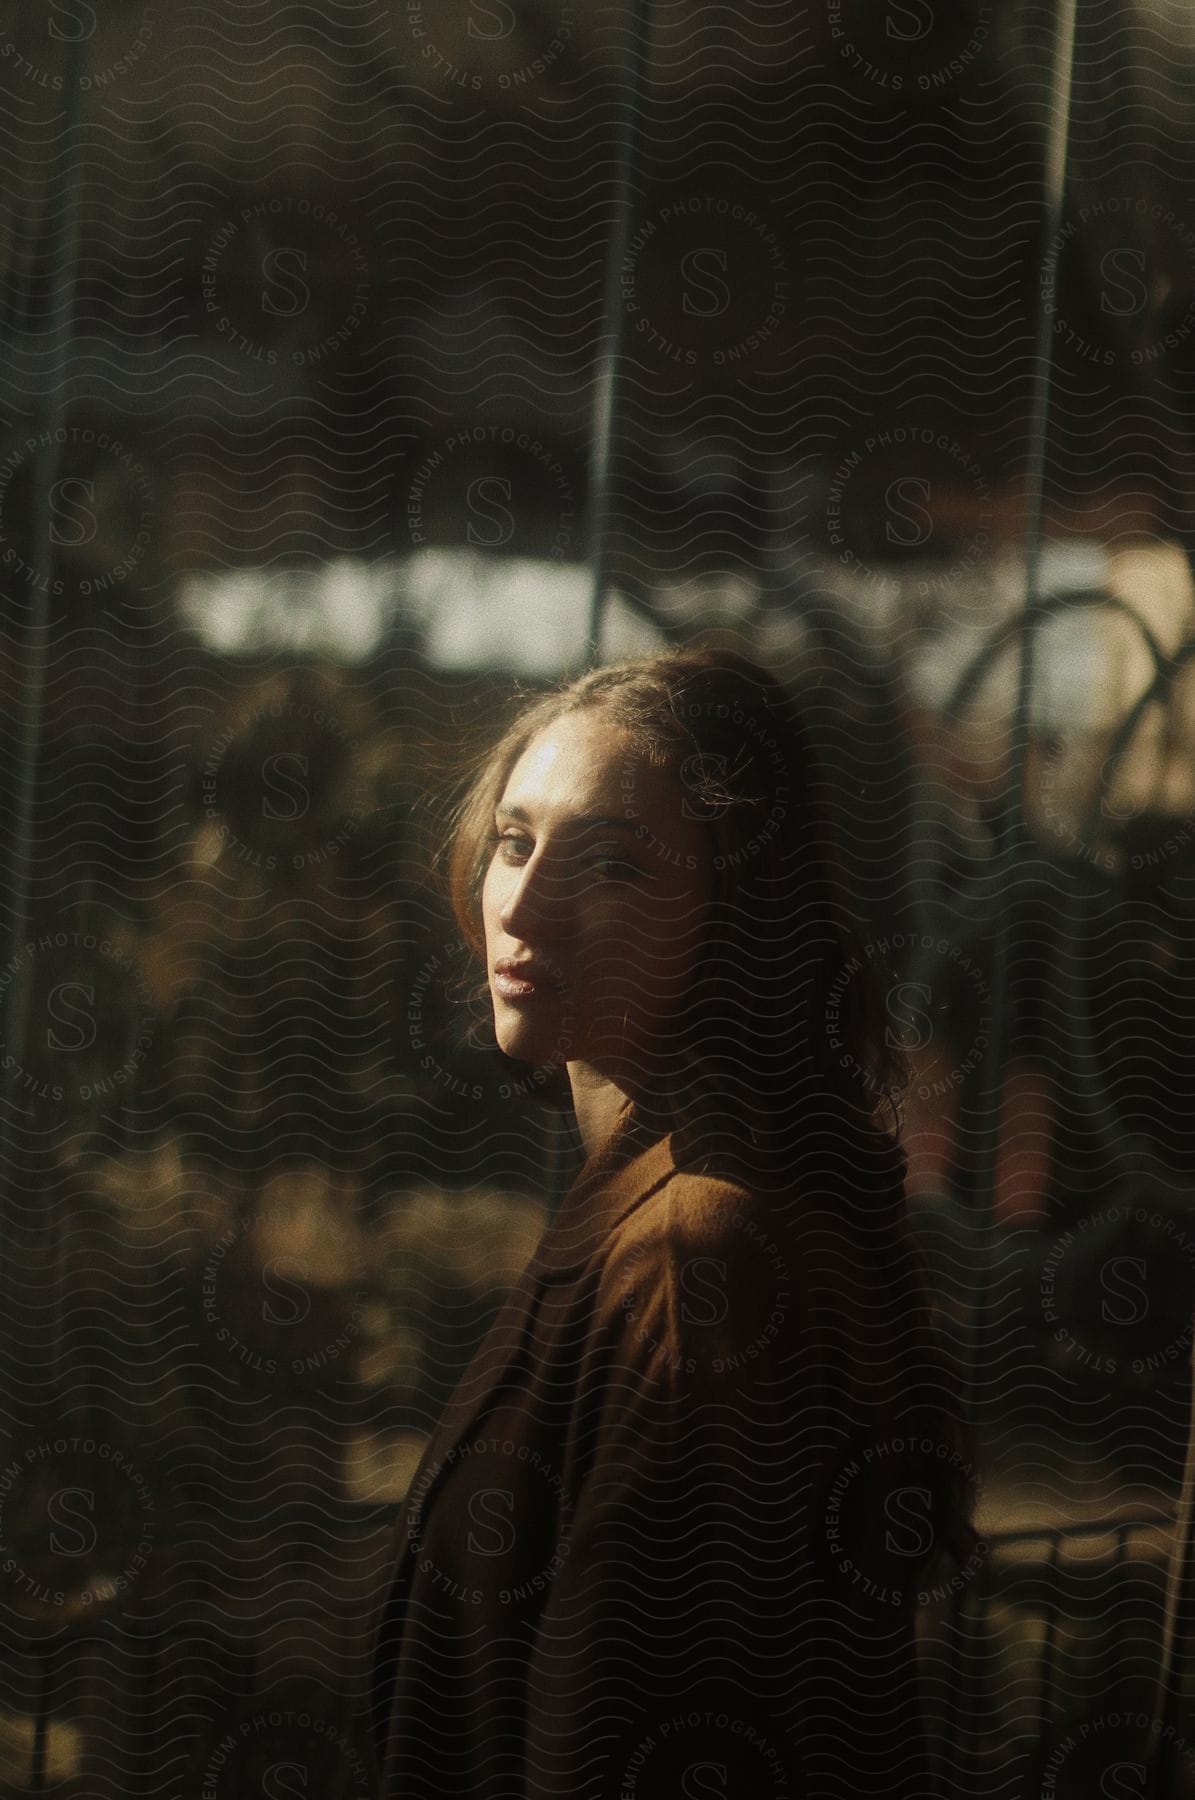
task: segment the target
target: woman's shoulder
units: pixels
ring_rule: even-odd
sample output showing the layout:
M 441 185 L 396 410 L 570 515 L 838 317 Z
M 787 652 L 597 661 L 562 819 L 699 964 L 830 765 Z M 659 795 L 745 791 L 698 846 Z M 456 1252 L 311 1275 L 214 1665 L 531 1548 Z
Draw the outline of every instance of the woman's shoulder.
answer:
M 700 1140 L 671 1135 L 651 1190 L 620 1217 L 600 1248 L 599 1290 L 608 1304 L 632 1282 L 639 1287 L 653 1286 L 691 1314 L 698 1310 L 691 1291 L 717 1285 L 726 1304 L 752 1315 L 773 1299 L 786 1318 L 815 1331 L 819 1320 L 830 1334 L 861 1351 L 877 1332 L 888 1341 L 893 1307 L 902 1312 L 921 1295 L 904 1278 L 915 1273 L 916 1253 L 909 1236 L 903 1184 L 904 1158 L 898 1146 L 877 1132 L 869 1142 L 856 1135 L 851 1148 L 864 1141 L 868 1156 L 841 1159 L 842 1135 L 827 1131 L 819 1145 L 806 1141 L 803 1155 L 751 1169 L 746 1160 L 693 1148 Z
M 637 1206 L 620 1220 L 603 1247 L 597 1270 L 594 1328 L 620 1370 L 636 1369 L 659 1385 L 661 1393 L 726 1400 L 728 1379 L 777 1382 L 777 1358 L 791 1362 L 795 1349 L 804 1358 L 812 1350 L 810 1313 L 803 1269 L 775 1225 L 767 1199 L 747 1184 L 723 1174 L 677 1167 Z
M 790 1286 L 810 1298 L 837 1295 L 840 1303 L 859 1292 L 899 1248 L 899 1227 L 904 1217 L 903 1156 L 891 1140 L 875 1132 L 870 1140 L 816 1123 L 806 1124 L 795 1152 L 755 1158 L 707 1130 L 682 1127 L 649 1142 L 632 1144 L 627 1131 L 620 1138 L 621 1157 L 592 1160 L 589 1175 L 574 1190 L 554 1229 L 576 1265 L 597 1269 L 602 1289 L 622 1280 L 629 1267 L 658 1282 L 692 1279 L 694 1269 L 724 1262 L 726 1277 L 746 1293 L 751 1282 L 773 1284 L 784 1269 Z
M 699 1262 L 726 1264 L 726 1275 L 752 1305 L 783 1277 L 786 1287 L 810 1297 L 817 1288 L 856 1286 L 869 1258 L 850 1222 L 837 1209 L 820 1206 L 797 1187 L 778 1188 L 725 1171 L 675 1167 L 646 1199 L 620 1219 L 603 1247 L 601 1260 L 608 1279 L 630 1264 L 661 1277 L 693 1270 Z
M 608 1308 L 616 1304 L 626 1313 L 629 1293 L 679 1329 L 741 1310 L 753 1318 L 759 1313 L 783 1312 L 786 1320 L 797 1312 L 798 1291 L 805 1285 L 805 1273 L 785 1218 L 775 1199 L 750 1182 L 727 1171 L 677 1164 L 641 1203 L 622 1217 L 602 1249 L 599 1288 Z
M 696 1132 L 676 1130 L 656 1149 L 655 1182 L 637 1205 L 620 1217 L 614 1240 L 647 1240 L 678 1248 L 735 1250 L 768 1234 L 786 1240 L 806 1257 L 844 1255 L 857 1267 L 869 1259 L 866 1242 L 891 1251 L 890 1232 L 899 1237 L 908 1220 L 904 1189 L 905 1157 L 898 1143 L 878 1129 L 855 1125 L 848 1133 L 835 1121 L 833 1126 L 804 1130 L 798 1145 L 756 1156 L 740 1147 L 710 1146 L 709 1139 Z

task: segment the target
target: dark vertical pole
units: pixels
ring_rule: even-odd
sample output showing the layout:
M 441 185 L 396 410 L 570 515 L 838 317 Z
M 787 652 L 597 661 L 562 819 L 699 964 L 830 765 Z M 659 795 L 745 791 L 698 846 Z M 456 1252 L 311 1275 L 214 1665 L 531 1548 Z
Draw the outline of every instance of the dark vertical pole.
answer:
M 62 464 L 57 435 L 67 415 L 79 233 L 79 175 L 82 164 L 81 96 L 87 40 L 70 35 L 61 38 L 62 112 L 46 122 L 47 156 L 52 143 L 58 154 L 45 205 L 38 258 L 51 273 L 45 373 L 33 419 L 39 443 L 33 474 L 31 564 L 42 573 L 44 587 L 31 587 L 23 645 L 19 726 L 14 734 L 13 823 L 6 861 L 8 882 L 8 930 L 3 962 L 14 962 L 29 930 L 34 814 L 41 741 L 49 632 L 50 592 L 57 557 L 51 526 L 53 490 Z M 13 969 L 3 1002 L 3 1036 L 11 1061 L 0 1077 L 3 1127 L 8 1137 L 0 1152 L 0 1250 L 6 1278 L 11 1276 L 14 1217 L 12 1195 L 18 1181 L 16 1119 L 20 1054 L 27 1035 L 33 959 L 25 958 Z M 3 1305 L 9 1311 L 6 1279 Z
M 51 529 L 51 501 L 61 459 L 56 437 L 69 409 L 67 392 L 78 250 L 81 80 L 86 40 L 71 36 L 62 38 L 63 108 L 60 131 L 61 152 L 44 213 L 44 241 L 38 257 L 53 274 L 49 305 L 47 373 L 34 420 L 39 443 L 34 470 L 33 519 L 34 565 L 44 577 L 44 587 L 32 586 L 22 661 L 21 714 L 13 776 L 13 829 L 8 858 L 10 935 L 8 957 L 16 955 L 28 928 L 34 804 L 40 748 L 49 627 L 50 590 L 55 562 L 55 546 Z M 26 1032 L 29 1001 L 28 963 L 15 970 L 5 998 L 5 1037 L 9 1048 L 17 1057 Z M 9 1108 L 13 1105 L 15 1073 L 7 1071 L 3 1093 Z
M 1016 863 L 1027 842 L 1024 801 L 1035 672 L 1036 633 L 1042 617 L 1041 568 L 1043 546 L 1045 462 L 1051 386 L 1051 322 L 1042 301 L 1036 321 L 1034 378 L 1026 472 L 1028 503 L 1025 558 L 1025 600 L 1018 633 L 1019 658 L 1016 694 L 1010 724 L 1010 759 L 1004 801 L 996 823 L 994 860 L 1007 879 L 1015 882 Z M 1004 1073 L 1011 1035 L 1010 1016 L 1019 946 L 1016 906 L 1008 905 L 1001 910 L 994 946 L 992 986 L 999 1000 L 993 1021 L 989 1082 L 985 1084 L 978 1134 L 980 1146 L 978 1192 L 986 1208 L 985 1256 L 980 1263 L 970 1339 L 968 1399 L 973 1419 L 977 1411 L 986 1329 L 988 1277 L 986 1251 L 991 1247 Z M 1043 246 L 1053 241 L 1061 227 L 1064 204 L 1071 93 L 1075 46 L 1076 0 L 1059 0 L 1056 15 L 1044 175 Z
M 582 662 L 589 668 L 598 663 L 608 582 L 611 474 L 621 383 L 625 314 L 621 298 L 621 276 L 637 201 L 642 117 L 651 38 L 652 0 L 629 0 L 627 15 L 629 38 L 617 120 L 611 226 L 606 252 L 601 329 L 595 356 L 595 381 L 588 464 L 588 557 L 591 575 L 588 622 Z M 554 1120 L 546 1150 L 546 1183 L 555 1208 L 569 1184 L 571 1133 L 563 1116 Z
M 588 469 L 588 520 L 589 560 L 592 579 L 585 661 L 589 666 L 597 662 L 600 652 L 602 620 L 608 582 L 611 471 L 621 382 L 625 313 L 621 299 L 621 278 L 637 197 L 643 104 L 650 48 L 652 0 L 628 0 L 629 43 L 617 129 L 613 213 L 606 260 L 601 334 L 598 346 Z

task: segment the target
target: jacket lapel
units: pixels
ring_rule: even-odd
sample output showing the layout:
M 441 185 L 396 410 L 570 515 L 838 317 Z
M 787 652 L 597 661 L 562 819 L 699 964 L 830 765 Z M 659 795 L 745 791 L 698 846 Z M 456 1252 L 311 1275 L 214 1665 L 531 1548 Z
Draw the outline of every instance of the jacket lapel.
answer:
M 576 1275 L 621 1219 L 665 1183 L 676 1167 L 670 1135 L 645 1144 L 626 1113 L 612 1134 L 585 1163 L 452 1395 L 426 1445 L 410 1487 L 421 1492 L 421 1507 L 427 1511 L 442 1469 L 455 1446 L 472 1430 L 494 1394 L 512 1378 L 535 1331 L 539 1302 L 547 1286 Z M 404 1530 L 395 1578 L 403 1577 L 412 1547 Z

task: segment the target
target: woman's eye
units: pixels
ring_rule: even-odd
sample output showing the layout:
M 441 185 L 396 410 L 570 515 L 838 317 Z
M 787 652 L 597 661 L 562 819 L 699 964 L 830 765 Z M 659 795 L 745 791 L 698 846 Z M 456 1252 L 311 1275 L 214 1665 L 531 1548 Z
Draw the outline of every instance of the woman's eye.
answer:
M 625 880 L 642 878 L 644 873 L 638 865 L 616 854 L 603 855 L 598 852 L 573 865 L 576 873 L 580 873 L 582 869 L 591 869 L 608 880 Z M 507 865 L 522 866 L 528 861 L 534 850 L 534 841 L 523 832 L 497 833 L 491 840 L 497 858 Z
M 643 872 L 638 865 L 623 858 L 612 856 L 605 857 L 599 856 L 591 859 L 591 866 L 604 875 L 613 879 L 633 879 L 641 876 Z
M 533 847 L 530 839 L 520 833 L 504 833 L 497 838 L 497 851 L 504 862 L 516 864 L 524 863 L 531 854 Z

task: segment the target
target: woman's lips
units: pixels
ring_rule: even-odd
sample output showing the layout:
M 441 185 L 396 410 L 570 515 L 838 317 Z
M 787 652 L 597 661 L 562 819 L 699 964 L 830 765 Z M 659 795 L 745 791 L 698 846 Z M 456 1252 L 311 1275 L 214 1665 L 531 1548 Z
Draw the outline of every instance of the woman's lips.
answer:
M 494 989 L 503 999 L 512 1000 L 530 998 L 538 992 L 536 982 L 528 979 L 520 979 L 512 974 L 496 973 L 494 977 Z
M 511 1001 L 524 1000 L 548 993 L 555 994 L 560 993 L 560 983 L 549 976 L 547 972 L 533 965 L 500 962 L 495 967 L 493 982 L 494 991 L 503 998 Z

